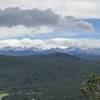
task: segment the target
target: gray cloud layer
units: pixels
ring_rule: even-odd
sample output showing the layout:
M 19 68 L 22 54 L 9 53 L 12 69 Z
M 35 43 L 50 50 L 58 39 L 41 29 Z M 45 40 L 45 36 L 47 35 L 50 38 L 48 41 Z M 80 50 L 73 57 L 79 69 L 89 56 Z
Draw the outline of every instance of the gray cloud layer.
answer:
M 58 22 L 60 18 L 59 16 L 54 13 L 50 10 L 49 9 L 44 11 L 38 10 L 39 9 L 26 10 L 22 10 L 18 8 L 6 8 L 8 9 L 0 10 L 0 25 L 3 26 L 9 26 L 7 27 L 12 26 L 21 25 L 30 26 L 34 26 L 49 25 L 54 25 L 58 24 Z
M 14 7 L 18 7 L 24 9 L 29 9 L 38 8 L 43 10 L 46 9 L 51 8 L 54 12 L 64 15 L 69 15 L 81 18 L 100 18 L 100 0 L 0 0 L 0 8 Z
M 10 27 L 15 26 L 22 25 L 26 27 L 40 28 L 41 27 L 52 27 L 56 30 L 60 30 L 64 29 L 62 30 L 71 29 L 81 29 L 86 31 L 90 31 L 93 30 L 93 26 L 89 23 L 88 23 L 85 21 L 77 19 L 73 17 L 69 17 L 61 16 L 55 13 L 50 9 L 44 10 L 44 11 L 37 9 L 23 10 L 19 8 L 7 8 L 3 10 L 1 8 L 0 11 L 0 26 L 3 27 Z

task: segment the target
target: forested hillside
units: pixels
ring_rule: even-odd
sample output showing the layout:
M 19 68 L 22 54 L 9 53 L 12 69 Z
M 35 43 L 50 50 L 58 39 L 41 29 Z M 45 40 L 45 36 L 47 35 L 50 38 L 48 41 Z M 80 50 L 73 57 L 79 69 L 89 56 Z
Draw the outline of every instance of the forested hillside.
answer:
M 1 95 L 7 94 L 1 99 L 4 100 L 85 100 L 82 95 L 81 97 L 80 89 L 86 79 L 89 75 L 93 73 L 96 74 L 100 74 L 100 62 L 98 61 L 89 61 L 72 56 L 58 53 L 54 54 L 47 55 L 29 56 L 18 57 L 4 56 L 0 56 L 0 90 Z

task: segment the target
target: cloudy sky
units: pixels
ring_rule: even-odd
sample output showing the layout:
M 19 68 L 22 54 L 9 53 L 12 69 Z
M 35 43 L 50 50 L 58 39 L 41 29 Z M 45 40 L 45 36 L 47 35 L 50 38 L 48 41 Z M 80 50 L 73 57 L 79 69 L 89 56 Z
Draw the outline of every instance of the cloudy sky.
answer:
M 67 47 L 71 46 L 82 47 L 99 47 L 100 41 L 100 32 L 99 28 L 100 24 L 100 0 L 0 0 L 0 47 L 7 46 L 12 46 L 16 47 L 21 46 L 28 46 L 45 48 L 60 47 Z

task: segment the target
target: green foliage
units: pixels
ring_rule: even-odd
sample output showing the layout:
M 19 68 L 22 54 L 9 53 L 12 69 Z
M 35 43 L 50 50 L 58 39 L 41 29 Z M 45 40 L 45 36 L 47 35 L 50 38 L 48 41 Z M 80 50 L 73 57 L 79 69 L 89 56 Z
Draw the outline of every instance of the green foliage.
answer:
M 2 98 L 3 98 L 9 95 L 9 94 L 1 91 L 0 94 L 0 100 L 2 100 Z
M 99 77 L 95 75 L 91 75 L 93 76 L 89 77 L 88 81 L 85 83 L 83 89 L 81 89 L 82 94 L 90 98 L 90 100 L 100 100 L 100 77 Z

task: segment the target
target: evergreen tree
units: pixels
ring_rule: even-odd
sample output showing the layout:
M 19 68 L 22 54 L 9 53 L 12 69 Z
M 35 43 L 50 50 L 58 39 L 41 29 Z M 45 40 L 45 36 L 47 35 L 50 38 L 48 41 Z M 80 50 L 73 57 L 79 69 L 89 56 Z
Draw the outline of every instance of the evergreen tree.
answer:
M 88 98 L 90 99 L 88 100 L 100 100 L 100 77 L 96 76 L 97 75 L 93 75 L 90 77 L 89 78 L 85 84 L 84 85 L 82 89 L 81 90 L 82 94 Z

